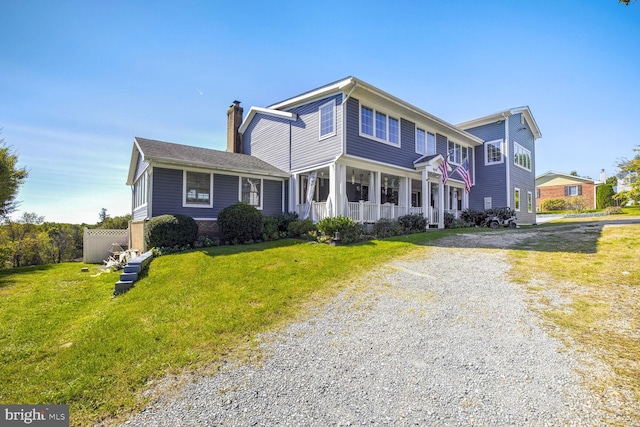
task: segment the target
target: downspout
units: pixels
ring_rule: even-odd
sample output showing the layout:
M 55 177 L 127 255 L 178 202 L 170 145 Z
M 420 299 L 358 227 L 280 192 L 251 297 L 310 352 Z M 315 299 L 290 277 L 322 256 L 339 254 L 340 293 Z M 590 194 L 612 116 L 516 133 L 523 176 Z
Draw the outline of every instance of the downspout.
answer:
M 511 201 L 511 185 L 510 169 L 509 142 L 510 138 L 509 127 L 509 117 L 502 113 L 503 117 L 505 117 L 505 154 L 506 176 L 506 206 L 511 208 L 510 199 Z

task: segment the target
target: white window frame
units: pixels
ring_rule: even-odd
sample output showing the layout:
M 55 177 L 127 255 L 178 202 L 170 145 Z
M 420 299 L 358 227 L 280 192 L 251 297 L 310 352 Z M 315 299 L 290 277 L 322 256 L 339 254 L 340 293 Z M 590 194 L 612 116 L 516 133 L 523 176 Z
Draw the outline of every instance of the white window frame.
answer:
M 567 185 L 566 187 L 568 188 L 567 193 L 567 197 L 572 197 L 579 196 L 580 194 L 579 187 L 578 189 L 579 185 Z M 571 194 L 571 189 L 572 189 L 575 188 L 575 194 Z
M 514 153 L 513 157 L 514 165 L 531 172 L 532 161 L 531 160 L 531 151 L 514 141 Z M 523 164 L 521 163 L 521 159 L 523 159 Z
M 504 141 L 501 139 L 494 140 L 485 142 L 484 147 L 484 156 L 485 166 L 492 165 L 500 164 L 504 163 L 504 156 L 505 158 L 504 149 Z M 489 161 L 488 148 L 490 146 L 494 146 L 499 143 L 500 155 L 500 161 Z
M 436 146 L 437 148 L 437 138 L 436 133 L 427 131 L 426 140 L 426 155 L 435 155 L 437 151 Z M 429 135 L 433 136 L 433 145 L 432 150 L 430 150 L 429 143 Z
M 401 126 L 402 126 L 400 117 L 391 115 L 382 110 L 379 110 L 371 106 L 359 104 L 358 116 L 359 120 L 359 135 L 362 137 L 380 142 L 397 148 L 401 148 L 401 132 L 402 134 Z M 372 111 L 372 134 L 370 134 L 363 132 L 362 113 L 363 108 L 367 109 Z M 397 120 L 398 126 L 398 143 L 391 142 L 389 138 L 389 119 Z M 381 138 L 377 136 L 380 130 L 377 126 L 378 120 L 378 115 L 385 115 L 385 134 L 385 138 Z
M 213 208 L 213 173 L 209 172 L 205 172 L 200 170 L 183 170 L 183 197 L 182 199 L 183 203 L 183 207 L 206 208 Z M 201 203 L 191 203 L 187 202 L 187 177 L 188 173 L 209 174 L 209 201 L 207 204 Z
M 134 184 L 133 205 L 133 210 L 138 209 L 147 206 L 148 202 L 148 189 L 147 182 L 148 178 L 146 169 L 138 178 Z
M 335 98 L 319 106 L 318 111 L 318 123 L 319 141 L 336 135 L 336 103 Z M 324 134 L 321 132 L 323 131 L 322 126 L 323 110 L 328 109 L 326 108 L 331 108 L 331 131 Z
M 245 179 L 260 180 L 259 203 L 259 205 L 256 205 L 249 203 L 248 204 L 255 207 L 256 209 L 261 210 L 263 209 L 264 182 L 264 179 L 261 177 L 247 175 L 239 176 L 239 180 L 238 199 L 239 201 L 243 202 L 243 195 L 242 188 L 243 180 Z
M 426 155 L 427 151 L 427 131 L 420 128 L 419 129 L 416 125 L 415 140 L 415 151 L 417 154 Z M 424 141 L 423 139 L 424 147 L 423 145 L 424 150 L 421 151 L 419 148 L 418 141 L 418 136 L 421 132 L 424 136 Z
M 521 193 L 520 189 L 516 187 L 515 189 L 514 187 L 514 210 L 518 212 L 521 210 Z
M 450 164 L 459 165 L 463 163 L 465 159 L 468 159 L 469 151 L 468 147 L 450 140 L 447 140 L 447 159 Z M 454 153 L 459 152 L 460 156 L 459 162 L 455 161 Z M 452 148 L 449 147 L 452 146 Z
M 532 213 L 533 211 L 533 193 L 530 191 L 528 191 L 527 194 L 527 211 L 528 213 Z

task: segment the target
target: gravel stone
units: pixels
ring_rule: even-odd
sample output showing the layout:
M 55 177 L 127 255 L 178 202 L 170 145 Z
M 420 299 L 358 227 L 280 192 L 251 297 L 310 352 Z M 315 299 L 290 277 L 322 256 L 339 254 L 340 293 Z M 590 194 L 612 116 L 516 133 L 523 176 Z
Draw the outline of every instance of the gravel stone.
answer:
M 502 250 L 463 248 L 444 240 L 442 245 L 459 247 L 426 248 L 421 256 L 393 261 L 359 280 L 324 306 L 280 331 L 260 335 L 260 345 L 266 356 L 258 363 L 226 364 L 216 375 L 199 378 L 176 393 L 161 397 L 126 422 L 127 426 L 426 426 L 604 426 L 604 416 L 576 372 L 578 362 L 561 342 L 546 333 L 535 313 L 528 309 L 526 292 L 505 277 L 509 266 Z M 469 238 L 462 236 L 459 243 L 468 242 Z

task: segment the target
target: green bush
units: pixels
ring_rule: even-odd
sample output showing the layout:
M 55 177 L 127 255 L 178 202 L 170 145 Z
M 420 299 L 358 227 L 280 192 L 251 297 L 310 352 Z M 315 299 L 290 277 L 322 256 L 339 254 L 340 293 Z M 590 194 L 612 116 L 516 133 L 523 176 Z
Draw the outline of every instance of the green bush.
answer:
M 327 217 L 318 222 L 317 227 L 319 231 L 329 238 L 334 238 L 336 232 L 340 233 L 341 242 L 346 243 L 354 242 L 362 231 L 362 228 L 350 218 L 343 216 L 336 217 Z
M 312 220 L 308 219 L 297 219 L 289 222 L 287 232 L 290 237 L 297 238 L 309 238 L 313 237 L 316 231 L 316 228 Z
M 383 238 L 405 234 L 405 228 L 399 221 L 395 221 L 388 219 L 383 218 L 374 224 L 373 232 L 376 238 Z
M 146 223 L 144 234 L 146 246 L 150 248 L 157 247 L 170 247 L 190 245 L 194 243 L 197 239 L 198 227 L 196 222 L 193 218 L 182 215 L 162 215 L 151 219 Z
M 425 218 L 420 214 L 409 214 L 398 218 L 398 222 L 404 229 L 406 233 L 411 233 L 424 232 L 426 228 L 427 224 L 426 218 Z
M 221 210 L 218 216 L 218 223 L 222 237 L 227 244 L 241 244 L 257 242 L 261 240 L 263 236 L 263 216 L 256 208 L 246 203 L 238 202 Z
M 290 223 L 298 219 L 298 214 L 294 212 L 287 212 L 279 214 L 275 217 L 277 221 L 278 232 L 282 235 L 288 233 Z
M 566 210 L 566 202 L 564 198 L 549 198 L 551 199 L 546 199 L 541 202 L 540 207 L 540 211 L 551 211 Z
M 610 214 L 622 214 L 622 208 L 619 206 L 610 206 L 606 208 L 606 212 Z
M 468 224 L 472 224 L 476 226 L 481 226 L 489 215 L 489 211 L 483 211 L 465 210 L 461 212 L 461 220 Z
M 604 209 L 611 206 L 615 205 L 613 198 L 615 193 L 612 185 L 607 184 L 603 184 L 596 188 L 596 205 L 597 209 Z
M 275 217 L 263 217 L 263 232 L 262 239 L 265 241 L 270 241 L 277 240 L 280 236 L 278 228 L 278 219 Z
M 462 228 L 473 227 L 474 225 L 473 223 L 469 223 L 461 219 L 456 219 L 454 215 L 445 211 L 444 216 L 444 227 L 449 229 Z

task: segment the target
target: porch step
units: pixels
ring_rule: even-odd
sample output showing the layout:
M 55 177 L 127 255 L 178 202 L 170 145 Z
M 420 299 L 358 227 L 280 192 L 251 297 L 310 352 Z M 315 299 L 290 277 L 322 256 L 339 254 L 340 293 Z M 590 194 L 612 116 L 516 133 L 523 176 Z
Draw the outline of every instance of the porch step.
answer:
M 115 284 L 113 295 L 121 294 L 126 292 L 134 286 L 134 283 L 153 257 L 151 251 L 148 251 L 130 261 L 124 268 L 124 273 L 121 273 L 119 281 Z
M 138 276 L 138 272 L 130 273 L 125 272 L 120 275 L 120 281 L 129 281 L 133 282 L 137 280 Z

